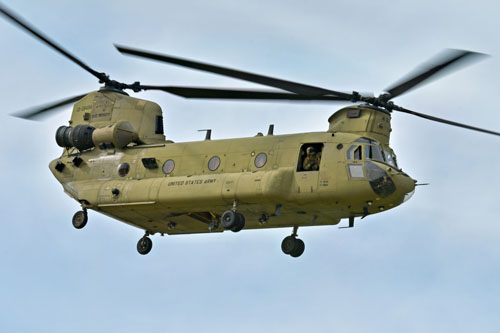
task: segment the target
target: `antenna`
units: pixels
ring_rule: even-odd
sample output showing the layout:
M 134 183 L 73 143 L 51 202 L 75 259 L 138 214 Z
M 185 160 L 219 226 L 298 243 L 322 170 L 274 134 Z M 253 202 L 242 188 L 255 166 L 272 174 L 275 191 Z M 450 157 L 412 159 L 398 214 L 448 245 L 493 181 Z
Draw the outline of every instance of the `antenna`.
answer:
M 211 140 L 211 134 L 212 130 L 210 129 L 201 129 L 197 131 L 200 132 L 206 131 L 205 141 L 206 140 Z
M 274 124 L 271 124 L 269 125 L 268 134 L 266 135 L 270 136 L 268 135 L 273 135 L 274 131 Z

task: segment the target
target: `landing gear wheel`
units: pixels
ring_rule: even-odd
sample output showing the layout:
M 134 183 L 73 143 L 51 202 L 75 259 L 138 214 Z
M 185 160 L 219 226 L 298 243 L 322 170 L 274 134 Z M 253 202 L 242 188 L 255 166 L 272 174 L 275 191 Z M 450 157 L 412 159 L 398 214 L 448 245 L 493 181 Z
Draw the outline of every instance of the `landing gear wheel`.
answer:
M 231 229 L 236 226 L 238 222 L 238 218 L 237 213 L 232 210 L 229 210 L 224 212 L 221 218 L 221 223 L 224 229 Z
M 152 242 L 150 238 L 146 236 L 144 236 L 138 241 L 137 246 L 137 250 L 141 255 L 145 255 L 149 253 L 151 251 L 152 247 Z
M 237 220 L 235 224 L 231 229 L 231 231 L 235 232 L 239 232 L 240 231 L 244 228 L 245 224 L 245 217 L 241 214 L 236 212 Z
M 303 241 L 299 239 L 294 236 L 288 236 L 283 239 L 281 246 L 283 252 L 293 257 L 298 257 L 302 255 L 305 249 L 305 245 Z
M 87 212 L 84 210 L 83 210 L 75 213 L 72 219 L 72 222 L 73 226 L 77 229 L 82 229 L 87 224 L 88 218 Z
M 238 232 L 242 230 L 244 228 L 245 224 L 245 219 L 243 215 L 232 210 L 227 210 L 229 211 L 224 212 L 221 218 L 221 223 L 224 229 L 233 231 L 234 232 Z
M 294 248 L 295 248 L 296 238 L 292 236 L 288 236 L 283 239 L 281 246 L 283 253 L 287 254 L 287 255 L 291 253 Z
M 295 258 L 301 256 L 303 253 L 305 249 L 305 245 L 303 241 L 300 239 L 295 239 L 295 245 L 294 249 L 290 252 L 290 255 Z

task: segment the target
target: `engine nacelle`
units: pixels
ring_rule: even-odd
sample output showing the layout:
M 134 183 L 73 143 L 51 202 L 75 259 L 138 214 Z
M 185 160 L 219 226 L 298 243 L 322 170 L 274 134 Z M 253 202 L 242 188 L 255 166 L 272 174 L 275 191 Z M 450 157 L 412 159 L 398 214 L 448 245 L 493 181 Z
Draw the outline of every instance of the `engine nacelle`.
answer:
M 165 142 L 163 127 L 162 109 L 156 103 L 131 97 L 122 92 L 118 92 L 105 88 L 98 91 L 88 94 L 74 105 L 71 119 L 68 125 L 75 128 L 79 125 L 87 125 L 93 127 L 97 130 L 104 129 L 119 123 L 120 121 L 125 120 L 131 124 L 138 137 L 133 140 L 140 144 L 160 144 Z M 130 130 L 122 127 L 123 132 Z M 102 137 L 103 133 L 97 136 Z
M 103 144 L 108 145 L 113 145 L 115 148 L 122 149 L 130 143 L 136 141 L 138 137 L 137 133 L 131 123 L 127 121 L 120 121 L 116 123 L 102 128 L 97 128 L 87 125 L 83 125 L 81 124 L 74 127 L 60 126 L 56 132 L 56 141 L 58 145 L 64 148 L 70 148 L 74 147 L 81 151 L 83 151 Z

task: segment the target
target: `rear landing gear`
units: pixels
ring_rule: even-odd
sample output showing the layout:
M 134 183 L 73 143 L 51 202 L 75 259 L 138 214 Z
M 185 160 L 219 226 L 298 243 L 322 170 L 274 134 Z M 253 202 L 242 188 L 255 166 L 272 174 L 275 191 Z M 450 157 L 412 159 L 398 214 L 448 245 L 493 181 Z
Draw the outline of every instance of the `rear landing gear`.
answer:
M 79 211 L 75 213 L 72 219 L 72 223 L 75 228 L 78 229 L 82 229 L 87 223 L 88 219 L 87 210 L 85 209 L 81 210 L 83 211 Z
M 146 255 L 151 251 L 152 247 L 152 240 L 148 236 L 155 233 L 153 233 L 146 231 L 145 235 L 138 241 L 137 246 L 137 251 L 142 255 Z M 82 211 L 77 211 L 74 215 L 72 219 L 72 224 L 76 229 L 80 229 L 84 228 L 87 223 L 88 219 L 87 209 L 84 207 Z M 244 224 L 244 218 L 243 220 L 243 226 Z
M 298 257 L 302 255 L 305 249 L 305 245 L 303 241 L 302 240 L 297 238 L 297 234 L 298 226 L 295 226 L 292 235 L 290 236 L 285 237 L 282 242 L 281 246 L 283 253 L 284 253 L 293 257 Z
M 137 246 L 137 250 L 141 255 L 145 255 L 149 253 L 151 251 L 152 247 L 152 241 L 148 236 L 149 234 L 147 233 L 138 241 Z

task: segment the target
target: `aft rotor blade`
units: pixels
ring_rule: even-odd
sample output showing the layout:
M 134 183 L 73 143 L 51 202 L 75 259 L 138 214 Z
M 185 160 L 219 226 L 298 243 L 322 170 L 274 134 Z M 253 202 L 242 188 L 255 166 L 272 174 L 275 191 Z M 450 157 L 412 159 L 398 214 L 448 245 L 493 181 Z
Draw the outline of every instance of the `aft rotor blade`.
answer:
M 327 95 L 336 96 L 348 101 L 354 97 L 351 94 L 339 92 L 322 88 L 289 81 L 251 73 L 194 61 L 176 57 L 154 53 L 148 51 L 129 48 L 123 46 L 115 45 L 118 51 L 122 53 L 150 59 L 208 72 L 256 83 L 265 85 L 302 95 L 313 96 L 318 96 Z
M 439 76 L 445 74 L 446 70 L 450 70 L 453 66 L 455 70 L 458 70 L 460 66 L 464 66 L 468 62 L 486 57 L 487 55 L 480 53 L 465 50 L 447 49 L 441 55 L 418 68 L 416 72 L 410 74 L 399 82 L 384 90 L 389 93 L 391 99 L 404 93 L 418 85 L 422 84 L 426 81 L 430 81 L 431 79 L 435 79 Z
M 480 128 L 460 123 L 440 118 L 421 113 L 403 108 L 398 106 L 393 109 L 394 111 L 398 111 L 413 115 L 430 120 L 450 125 L 468 129 L 494 135 L 500 136 L 500 132 L 497 132 Z
M 201 88 L 189 87 L 167 86 L 149 86 L 141 85 L 141 88 L 145 90 L 160 90 L 179 96 L 187 98 L 206 99 L 224 99 L 247 100 L 286 100 L 309 101 L 341 101 L 346 102 L 343 98 L 335 96 L 308 96 L 291 93 L 285 93 L 272 91 L 256 90 L 219 89 L 215 88 Z
M 13 116 L 25 119 L 33 120 L 37 120 L 43 116 L 48 116 L 50 112 L 55 110 L 68 104 L 76 102 L 86 96 L 88 94 L 84 94 L 72 97 L 62 100 L 58 101 L 42 106 L 35 107 L 30 109 L 13 114 Z
M 9 10 L 4 6 L 0 3 L 0 12 L 13 22 L 37 38 L 81 67 L 96 77 L 102 82 L 106 82 L 108 79 L 104 73 L 100 73 L 91 68 L 82 61 L 77 58 L 51 40 L 44 34 L 31 26 L 20 17 Z

